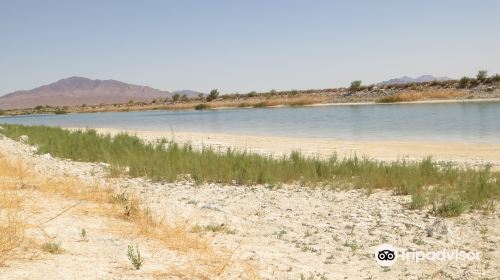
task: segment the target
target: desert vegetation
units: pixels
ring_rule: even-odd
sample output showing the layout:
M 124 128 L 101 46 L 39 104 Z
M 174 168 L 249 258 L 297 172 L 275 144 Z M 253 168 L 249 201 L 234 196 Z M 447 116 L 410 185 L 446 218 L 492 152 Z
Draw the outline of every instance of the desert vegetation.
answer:
M 150 240 L 155 242 L 158 250 L 170 250 L 189 260 L 188 268 L 179 265 L 165 267 L 155 273 L 159 278 L 172 277 L 207 279 L 219 277 L 234 267 L 230 260 L 235 250 L 213 245 L 209 239 L 205 238 L 203 232 L 192 232 L 188 222 L 169 222 L 146 206 L 135 194 L 120 192 L 114 188 L 97 185 L 90 186 L 83 182 L 71 177 L 61 178 L 49 178 L 34 172 L 25 162 L 10 159 L 0 153 L 0 265 L 9 264 L 21 260 L 27 262 L 42 259 L 44 254 L 61 255 L 72 253 L 55 236 L 50 234 L 44 229 L 49 223 L 53 224 L 73 209 L 77 213 L 85 213 L 84 216 L 94 216 L 101 219 L 111 233 L 136 240 Z M 120 253 L 128 257 L 132 268 L 139 270 L 147 261 L 141 254 L 138 244 L 124 248 Z M 81 242 L 79 246 L 90 246 L 86 229 L 81 229 L 80 239 L 71 242 Z M 51 209 L 60 204 L 69 206 L 52 215 Z M 46 198 L 56 204 L 43 204 Z
M 105 162 L 110 164 L 110 173 L 115 176 L 146 177 L 156 181 L 173 181 L 188 178 L 198 183 L 209 182 L 250 185 L 257 184 L 275 185 L 284 184 L 297 184 L 305 186 L 332 188 L 356 188 L 368 190 L 381 189 L 391 190 L 397 195 L 412 195 L 412 203 L 408 207 L 419 208 L 427 208 L 438 215 L 447 216 L 454 216 L 471 209 L 489 210 L 493 208 L 500 195 L 500 174 L 490 170 L 488 166 L 478 169 L 456 167 L 449 163 L 438 163 L 429 158 L 417 162 L 401 160 L 394 162 L 383 162 L 355 156 L 348 158 L 338 158 L 335 154 L 326 160 L 313 157 L 306 157 L 297 152 L 280 158 L 229 149 L 221 151 L 206 147 L 198 151 L 187 145 L 181 145 L 163 140 L 152 143 L 145 142 L 137 137 L 125 134 L 120 134 L 114 137 L 98 134 L 92 130 L 71 132 L 60 128 L 37 126 L 3 125 L 3 133 L 14 140 L 23 135 L 29 136 L 29 143 L 38 147 L 38 153 L 48 153 L 57 157 L 89 162 Z
M 451 99 L 463 97 L 465 93 L 460 91 L 454 90 L 448 90 L 442 89 L 444 90 L 420 91 L 412 92 L 408 91 L 404 91 L 396 94 L 380 98 L 376 101 L 379 103 L 385 103 L 406 102 L 410 102 L 426 100 L 436 100 Z
M 349 89 L 352 91 L 356 91 L 360 89 L 362 85 L 362 81 L 360 80 L 354 80 L 356 81 L 352 81 Z

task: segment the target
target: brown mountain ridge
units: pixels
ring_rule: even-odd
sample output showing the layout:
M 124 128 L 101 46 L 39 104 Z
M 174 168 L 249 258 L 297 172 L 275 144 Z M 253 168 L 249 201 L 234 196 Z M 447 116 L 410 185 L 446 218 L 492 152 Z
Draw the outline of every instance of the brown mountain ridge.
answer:
M 10 93 L 0 97 L 0 109 L 15 109 L 32 108 L 40 105 L 61 106 L 68 106 L 85 104 L 89 105 L 100 104 L 126 103 L 130 100 L 137 101 L 142 101 L 170 97 L 172 93 L 152 88 L 147 86 L 135 85 L 113 80 L 94 80 L 82 77 L 69 77 L 50 84 L 41 86 L 31 90 L 23 90 Z

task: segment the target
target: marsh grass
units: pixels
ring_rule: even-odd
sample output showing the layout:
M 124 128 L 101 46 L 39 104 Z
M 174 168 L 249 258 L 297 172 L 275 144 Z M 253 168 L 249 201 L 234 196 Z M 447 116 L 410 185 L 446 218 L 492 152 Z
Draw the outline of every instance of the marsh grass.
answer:
M 435 163 L 430 157 L 417 162 L 401 160 L 389 163 L 356 156 L 339 159 L 335 154 L 326 160 L 313 157 L 306 157 L 298 152 L 278 158 L 242 151 L 228 149 L 222 152 L 205 147 L 200 150 L 195 150 L 189 145 L 181 145 L 163 140 L 152 143 L 147 143 L 135 136 L 121 134 L 114 136 L 97 134 L 95 130 L 77 131 L 70 131 L 59 128 L 40 126 L 4 125 L 4 135 L 16 140 L 20 135 L 28 135 L 30 144 L 38 146 L 38 153 L 42 154 L 49 153 L 53 156 L 87 162 L 108 162 L 113 170 L 128 170 L 127 177 L 147 177 L 154 181 L 175 181 L 182 177 L 188 176 L 197 183 L 210 182 L 247 185 L 262 184 L 273 185 L 282 183 L 321 186 L 328 188 L 358 188 L 365 189 L 369 192 L 375 189 L 391 190 L 397 195 L 412 195 L 411 208 L 419 208 L 432 205 L 435 213 L 446 216 L 453 216 L 469 209 L 491 210 L 500 196 L 500 177 L 498 172 L 493 172 L 487 167 L 480 169 L 460 168 L 448 163 Z

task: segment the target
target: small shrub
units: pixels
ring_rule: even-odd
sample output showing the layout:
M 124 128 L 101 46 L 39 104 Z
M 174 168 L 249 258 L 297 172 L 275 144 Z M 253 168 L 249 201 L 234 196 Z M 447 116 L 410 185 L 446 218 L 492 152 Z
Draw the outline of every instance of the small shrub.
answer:
M 82 229 L 80 233 L 80 235 L 81 241 L 88 242 L 88 240 L 87 231 L 84 229 Z
M 252 107 L 257 108 L 261 108 L 268 107 L 268 103 L 264 101 L 262 102 L 261 102 L 254 104 L 254 106 Z
M 179 101 L 180 99 L 180 94 L 179 94 L 175 93 L 177 94 L 172 95 L 172 101 L 175 102 Z
M 51 254 L 60 254 L 65 251 L 61 247 L 60 243 L 58 243 L 50 241 L 51 242 L 47 242 L 42 245 L 42 250 Z
M 213 91 L 212 89 L 207 97 L 207 101 L 209 102 L 213 100 L 217 99 L 217 98 L 219 95 L 219 93 L 217 89 L 213 89 Z
M 193 108 L 196 110 L 204 110 L 209 109 L 209 106 L 206 104 L 202 103 L 197 105 Z
M 354 80 L 356 81 L 352 81 L 349 89 L 352 91 L 356 91 L 360 89 L 362 84 L 362 81 L 360 80 Z
M 412 200 L 410 206 L 411 209 L 419 209 L 423 208 L 426 204 L 425 198 L 422 194 L 418 193 L 417 193 L 413 195 L 412 196 Z
M 210 224 L 206 226 L 205 225 L 204 230 L 207 231 L 213 232 L 215 233 L 219 232 L 229 234 L 234 234 L 237 232 L 234 230 L 232 230 L 227 227 L 227 225 L 223 224 Z
M 252 91 L 246 95 L 248 96 L 246 97 L 254 97 L 258 94 L 254 91 Z
M 465 201 L 457 197 L 449 196 L 451 197 L 443 198 L 440 204 L 434 204 L 433 208 L 433 212 L 438 215 L 446 217 L 451 217 L 458 216 L 462 213 L 467 210 L 467 205 Z
M 64 114 L 67 114 L 67 112 L 63 109 L 58 108 L 53 112 L 57 115 Z
M 482 81 L 486 80 L 487 76 L 487 70 L 479 70 L 476 76 L 476 77 L 478 81 Z
M 141 256 L 138 246 L 136 244 L 135 251 L 134 248 L 132 245 L 128 245 L 128 247 L 127 254 L 128 258 L 135 269 L 138 270 L 142 267 L 144 263 L 144 259 Z
M 184 102 L 190 101 L 189 100 L 189 99 L 186 94 L 183 94 L 181 97 L 181 101 Z
M 399 95 L 393 95 L 384 97 L 382 97 L 375 102 L 379 103 L 389 103 L 404 102 L 405 100 Z
M 459 82 L 459 88 L 468 88 L 470 86 L 471 80 L 471 79 L 465 76 L 461 78 Z

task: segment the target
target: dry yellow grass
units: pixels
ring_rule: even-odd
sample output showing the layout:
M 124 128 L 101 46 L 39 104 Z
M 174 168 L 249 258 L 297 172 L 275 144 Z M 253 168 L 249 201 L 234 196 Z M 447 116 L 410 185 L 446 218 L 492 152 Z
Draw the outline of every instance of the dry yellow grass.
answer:
M 428 90 L 422 91 L 404 92 L 398 93 L 394 95 L 381 98 L 376 101 L 382 103 L 406 102 L 419 101 L 419 100 L 448 99 L 463 97 L 465 94 L 461 91 L 449 89 L 445 89 L 441 90 Z
M 13 258 L 17 251 L 21 246 L 26 237 L 26 228 L 27 226 L 22 216 L 23 199 L 17 195 L 1 189 L 0 192 L 0 265 L 3 265 L 6 260 Z
M 25 165 L 20 160 L 13 163 L 7 161 L 1 153 L 0 156 L 0 266 L 10 259 L 16 259 L 20 257 L 22 249 L 27 240 L 26 231 L 29 226 L 24 215 L 25 210 L 24 197 L 16 191 L 16 185 L 12 179 L 15 178 L 17 182 L 23 183 L 27 169 Z
M 116 193 L 113 189 L 99 186 L 87 186 L 75 178 L 53 179 L 44 178 L 33 172 L 20 160 L 12 161 L 0 155 L 0 266 L 6 259 L 15 259 L 22 244 L 26 237 L 26 231 L 27 227 L 37 228 L 44 235 L 43 224 L 27 224 L 23 217 L 26 211 L 23 207 L 23 200 L 18 193 L 30 191 L 39 193 L 43 195 L 54 196 L 77 202 L 85 202 L 85 209 L 79 204 L 80 210 L 90 213 L 110 218 L 120 218 L 124 223 L 114 223 L 109 229 L 127 236 L 141 236 L 156 241 L 165 248 L 179 253 L 190 259 L 188 266 L 178 267 L 169 267 L 157 273 L 157 278 L 163 278 L 176 276 L 182 278 L 210 279 L 224 275 L 228 270 L 241 271 L 242 275 L 257 275 L 252 264 L 242 264 L 233 257 L 237 249 L 230 250 L 226 248 L 213 246 L 210 239 L 205 238 L 202 233 L 196 233 L 190 232 L 191 225 L 187 221 L 169 224 L 161 217 L 156 216 L 142 201 L 132 194 Z M 62 212 L 50 219 L 56 219 Z M 67 208 L 63 212 L 71 209 Z

